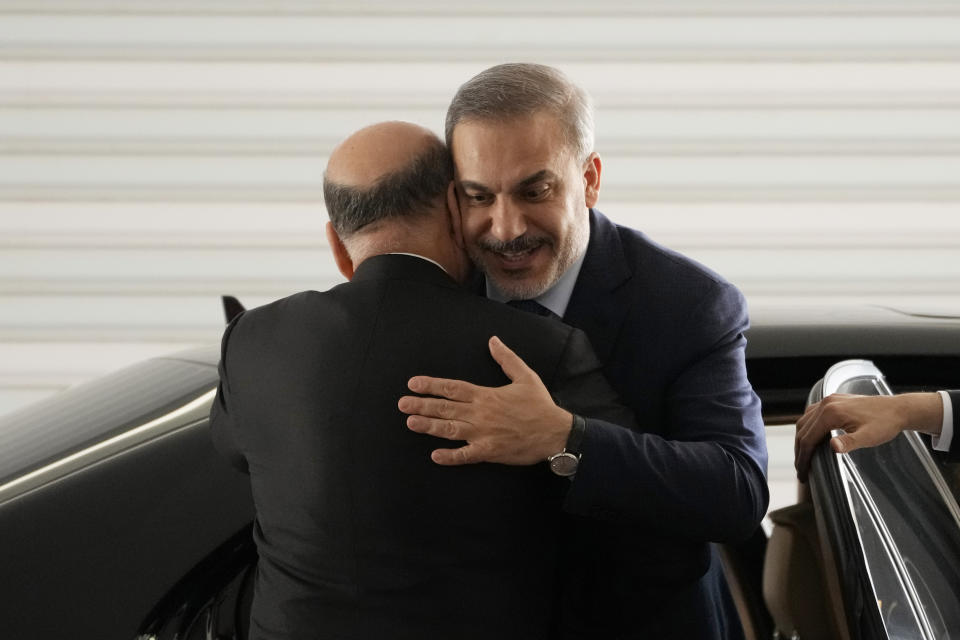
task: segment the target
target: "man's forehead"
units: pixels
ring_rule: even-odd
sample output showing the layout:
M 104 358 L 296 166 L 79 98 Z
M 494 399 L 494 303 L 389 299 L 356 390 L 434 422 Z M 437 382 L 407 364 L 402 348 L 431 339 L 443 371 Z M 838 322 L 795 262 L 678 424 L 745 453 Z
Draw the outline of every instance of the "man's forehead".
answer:
M 451 149 L 455 156 L 476 153 L 481 150 L 488 150 L 492 146 L 498 146 L 505 150 L 499 143 L 506 141 L 516 143 L 509 146 L 517 150 L 529 150 L 532 146 L 546 148 L 552 153 L 559 153 L 567 146 L 562 122 L 555 115 L 545 112 L 530 114 L 503 119 L 472 119 L 457 123 L 452 132 Z
M 569 150 L 564 139 L 550 121 L 533 118 L 519 118 L 505 121 L 471 121 L 458 124 L 453 132 L 451 149 L 458 179 L 461 183 L 471 182 L 494 186 L 486 183 L 495 182 L 503 188 L 517 185 L 541 173 L 540 178 L 557 176 L 560 166 L 569 158 Z

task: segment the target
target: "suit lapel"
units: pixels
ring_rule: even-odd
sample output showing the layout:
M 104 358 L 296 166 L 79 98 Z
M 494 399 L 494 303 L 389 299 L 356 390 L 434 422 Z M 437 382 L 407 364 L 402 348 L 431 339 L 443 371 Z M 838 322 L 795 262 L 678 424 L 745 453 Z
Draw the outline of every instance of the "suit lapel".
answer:
M 564 318 L 565 322 L 584 331 L 588 336 L 597 355 L 602 362 L 607 362 L 615 344 L 629 307 L 628 287 L 622 286 L 631 278 L 632 274 L 625 256 L 616 226 L 598 211 L 590 209 L 590 239 L 587 251 Z

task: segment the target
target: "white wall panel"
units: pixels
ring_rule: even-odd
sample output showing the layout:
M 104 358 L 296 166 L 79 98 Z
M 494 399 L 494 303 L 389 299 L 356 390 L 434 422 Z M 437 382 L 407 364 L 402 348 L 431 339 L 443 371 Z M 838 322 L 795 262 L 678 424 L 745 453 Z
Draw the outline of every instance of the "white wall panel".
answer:
M 671 202 L 623 202 L 601 197 L 600 209 L 608 211 L 621 223 L 642 230 L 673 245 L 677 242 L 725 246 L 764 245 L 787 242 L 795 246 L 847 248 L 860 246 L 896 248 L 914 248 L 927 246 L 960 247 L 960 202 L 776 202 L 754 203 L 734 202 L 679 203 Z
M 0 202 L 0 247 L 139 246 L 323 246 L 326 215 L 322 202 L 197 203 L 193 202 Z M 960 231 L 960 202 L 827 202 L 639 202 L 618 200 L 602 193 L 599 207 L 617 221 L 671 241 L 683 238 L 700 243 L 721 244 L 767 243 L 779 237 L 800 245 L 843 247 L 863 245 L 901 247 L 940 245 L 954 246 Z
M 331 146 L 347 132 L 358 129 L 378 119 L 396 119 L 418 122 L 441 132 L 443 108 L 439 103 L 428 109 L 407 108 L 319 109 L 315 105 L 297 109 L 265 106 L 257 109 L 243 108 L 199 108 L 159 109 L 146 106 L 139 108 L 98 108 L 72 109 L 55 106 L 0 110 L 0 135 L 18 138 L 75 138 L 99 140 L 108 144 L 117 139 L 145 140 L 155 144 L 170 138 L 177 143 L 194 139 L 261 140 L 276 144 L 288 140 L 320 140 Z M 268 145 L 263 151 L 270 152 Z
M 768 485 L 770 492 L 770 501 L 768 512 L 797 503 L 798 493 L 798 485 L 793 464 L 793 452 L 795 429 L 795 425 L 779 425 L 766 427 L 766 438 L 769 457 L 771 462 L 768 472 Z M 765 520 L 764 525 L 772 529 L 772 524 Z
M 42 156 L 20 155 L 0 159 L 0 186 L 21 185 L 28 187 L 38 184 L 101 185 L 115 184 L 119 186 L 196 185 L 226 186 L 260 184 L 281 188 L 289 186 L 320 186 L 325 157 L 266 157 L 254 156 L 232 157 L 160 156 L 131 156 L 117 154 L 112 156 L 98 155 L 58 155 Z
M 265 234 L 300 234 L 304 232 L 315 232 L 321 235 L 327 218 L 322 202 L 205 203 L 178 202 L 148 203 L 133 201 L 119 201 L 99 203 L 81 202 L 29 202 L 0 200 L 0 240 L 18 233 L 39 235 L 40 239 L 63 236 L 82 238 L 86 234 L 118 234 L 133 242 L 156 239 L 159 233 L 177 234 L 181 237 L 214 244 L 222 237 L 242 237 L 248 241 L 263 238 Z
M 144 15 L 299 15 L 446 15 L 479 16 L 492 15 L 504 17 L 525 14 L 544 15 L 683 16 L 749 16 L 764 15 L 833 16 L 892 15 L 896 16 L 925 15 L 955 15 L 959 12 L 953 0 L 842 0 L 810 0 L 806 2 L 791 0 L 732 0 L 725 2 L 710 0 L 683 0 L 667 3 L 656 0 L 597 0 L 587 5 L 578 0 L 554 0 L 548 3 L 491 0 L 481 3 L 440 0 L 408 0 L 401 3 L 394 0 L 356 0 L 350 3 L 334 0 L 127 0 L 121 3 L 109 0 L 2 0 L 0 13 L 18 13 L 72 15 L 101 14 Z
M 871 176 L 869 181 L 888 188 L 920 186 L 960 187 L 960 156 L 862 156 L 822 157 L 747 156 L 738 154 L 733 157 L 665 156 L 607 157 L 603 172 L 604 188 L 617 189 L 649 185 L 705 185 L 721 187 L 820 185 L 827 187 L 864 184 L 864 174 Z M 123 153 L 114 155 L 33 156 L 27 155 L 0 157 L 0 187 L 17 186 L 28 188 L 47 184 L 141 186 L 254 186 L 260 185 L 278 190 L 288 187 L 321 189 L 326 156 L 256 156 L 210 157 L 186 155 L 129 156 Z
M 271 107 L 268 103 L 259 108 L 133 107 L 70 108 L 49 101 L 46 107 L 0 108 L 0 140 L 3 150 L 32 148 L 21 142 L 71 144 L 76 140 L 109 148 L 121 142 L 139 143 L 144 153 L 157 153 L 176 145 L 186 148 L 192 144 L 222 145 L 223 151 L 235 151 L 228 145 L 262 141 L 257 153 L 273 153 L 271 148 L 292 143 L 329 150 L 343 135 L 378 119 L 397 119 L 417 122 L 442 134 L 444 105 L 421 108 L 406 107 L 322 108 L 315 104 L 300 108 Z M 752 141 L 784 146 L 785 152 L 801 152 L 812 143 L 823 145 L 842 142 L 875 143 L 892 140 L 901 144 L 913 143 L 916 151 L 936 151 L 943 142 L 957 143 L 960 133 L 960 111 L 954 108 L 901 109 L 813 108 L 801 106 L 754 109 L 676 104 L 670 108 L 649 108 L 640 103 L 624 106 L 601 104 L 598 108 L 598 150 L 603 154 L 632 145 L 658 143 L 664 148 L 684 148 L 692 142 L 727 141 Z
M 355 101 L 362 104 L 366 92 L 381 94 L 395 92 L 402 101 L 406 94 L 427 94 L 449 99 L 455 88 L 485 67 L 507 59 L 496 54 L 471 63 L 410 63 L 385 60 L 378 63 L 144 62 L 106 62 L 94 61 L 58 62 L 0 61 L 0 92 L 99 91 L 159 92 L 214 91 L 257 93 L 286 92 L 350 92 Z M 561 67 L 601 102 L 605 97 L 622 94 L 723 92 L 727 93 L 806 92 L 955 92 L 960 91 L 960 63 L 947 62 L 913 63 L 729 63 L 715 62 L 693 63 L 562 63 Z
M 65 57 L 66 53 L 88 58 L 205 59 L 379 60 L 389 51 L 392 59 L 416 61 L 444 56 L 446 60 L 477 59 L 497 50 L 515 58 L 524 53 L 568 61 L 597 60 L 616 62 L 625 58 L 653 59 L 780 58 L 953 58 L 960 48 L 960 17 L 761 17 L 717 18 L 577 16 L 522 16 L 507 20 L 497 16 L 450 17 L 446 16 L 66 16 L 11 15 L 0 24 L 0 36 L 12 54 L 22 58 Z M 586 38 L 585 34 L 603 34 L 601 39 Z
M 330 270 L 331 257 L 319 249 L 253 248 L 249 250 L 242 248 L 215 251 L 177 248 L 106 249 L 94 248 L 70 249 L 6 249 L 0 257 L 0 273 L 9 274 L 15 278 L 53 278 L 68 272 L 72 280 L 114 280 L 134 283 L 148 280 L 174 282 L 217 280 L 253 275 L 262 280 L 315 279 Z

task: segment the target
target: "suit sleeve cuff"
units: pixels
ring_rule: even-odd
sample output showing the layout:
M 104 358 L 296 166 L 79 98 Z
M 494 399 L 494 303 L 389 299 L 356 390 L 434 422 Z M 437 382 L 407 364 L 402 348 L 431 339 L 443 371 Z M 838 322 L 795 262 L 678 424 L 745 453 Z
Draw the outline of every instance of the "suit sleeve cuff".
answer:
M 943 420 L 940 435 L 932 438 L 931 442 L 933 450 L 942 451 L 949 451 L 952 443 L 953 434 L 953 409 L 950 396 L 946 391 L 939 391 L 943 405 Z

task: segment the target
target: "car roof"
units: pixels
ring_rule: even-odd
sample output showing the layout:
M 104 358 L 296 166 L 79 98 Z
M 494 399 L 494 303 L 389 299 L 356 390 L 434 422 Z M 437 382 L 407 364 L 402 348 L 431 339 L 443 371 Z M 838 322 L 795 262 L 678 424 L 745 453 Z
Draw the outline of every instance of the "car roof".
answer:
M 210 344 L 204 346 L 187 349 L 162 356 L 161 359 L 176 360 L 215 367 L 219 364 L 220 350 L 219 345 Z
M 905 305 L 898 307 L 875 305 L 811 305 L 797 304 L 762 304 L 751 308 L 751 327 L 747 333 L 747 359 L 779 357 L 822 356 L 838 357 L 883 355 L 888 356 L 960 356 L 960 309 L 946 305 L 940 308 L 923 308 Z

